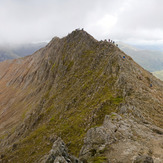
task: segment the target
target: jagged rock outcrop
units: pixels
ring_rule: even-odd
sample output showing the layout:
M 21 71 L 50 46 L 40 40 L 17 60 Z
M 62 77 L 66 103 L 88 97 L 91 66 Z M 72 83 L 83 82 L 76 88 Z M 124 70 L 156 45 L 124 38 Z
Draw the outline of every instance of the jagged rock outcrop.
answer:
M 162 135 L 162 129 L 155 126 L 145 125 L 141 123 L 136 122 L 132 116 L 121 116 L 115 113 L 111 113 L 110 115 L 106 115 L 103 125 L 99 127 L 89 129 L 84 140 L 84 145 L 80 152 L 80 158 L 88 160 L 91 159 L 105 156 L 104 163 L 106 160 L 113 163 L 123 162 L 121 163 L 132 163 L 130 162 L 139 163 L 137 162 L 143 163 L 147 162 L 151 163 L 154 162 L 161 163 L 163 160 L 162 154 L 163 150 L 162 145 L 163 140 Z M 153 132 L 154 128 L 161 132 Z
M 121 162 L 125 163 L 134 161 L 139 156 L 148 156 L 152 158 L 155 163 L 161 163 L 162 159 L 162 155 L 163 101 L 163 83 L 137 64 L 128 56 L 112 43 L 105 41 L 97 41 L 85 31 L 81 30 L 76 30 L 67 36 L 62 38 L 55 37 L 46 47 L 41 49 L 32 55 L 27 57 L 11 61 L 7 61 L 0 63 L 0 150 L 2 162 L 39 162 L 42 157 L 50 151 L 57 137 L 61 137 L 69 150 L 69 153 L 78 157 L 79 153 L 83 162 L 105 162 L 109 161 L 114 162 Z M 64 156 L 55 158 L 58 160 L 67 160 Z
M 61 138 L 58 138 L 54 143 L 52 148 L 48 155 L 44 156 L 40 161 L 40 163 L 80 163 L 81 161 L 73 156 L 68 154 L 68 150 L 65 144 Z

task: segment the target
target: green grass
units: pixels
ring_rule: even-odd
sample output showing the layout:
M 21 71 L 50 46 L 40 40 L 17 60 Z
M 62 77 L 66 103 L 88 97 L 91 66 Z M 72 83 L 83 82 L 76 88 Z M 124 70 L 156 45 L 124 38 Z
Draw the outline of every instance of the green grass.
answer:
M 54 63 L 51 68 L 52 72 L 53 71 L 56 65 L 55 63 Z
M 118 97 L 112 97 L 112 93 L 107 85 L 106 85 L 100 89 L 94 94 L 94 98 L 88 97 L 90 98 L 85 98 L 85 94 L 90 91 L 92 82 L 88 82 L 88 87 L 84 88 L 80 87 L 78 91 L 82 92 L 84 90 L 83 94 L 84 95 L 80 94 L 80 98 L 76 97 L 76 104 L 71 104 L 69 109 L 64 111 L 56 108 L 55 105 L 53 104 L 45 110 L 44 114 L 43 112 L 42 122 L 51 114 L 49 121 L 44 125 L 40 127 L 34 131 L 27 137 L 21 141 L 19 149 L 14 152 L 19 156 L 19 160 L 23 160 L 28 157 L 28 162 L 32 161 L 32 159 L 36 159 L 40 157 L 45 153 L 48 153 L 52 145 L 47 145 L 48 141 L 45 141 L 44 138 L 48 138 L 54 134 L 62 138 L 66 144 L 69 144 L 69 152 L 77 156 L 78 156 L 80 150 L 83 144 L 83 140 L 86 133 L 89 128 L 96 126 L 100 126 L 103 122 L 105 115 L 116 111 L 115 109 L 120 102 L 122 102 L 122 98 Z M 59 104 L 63 105 L 65 101 L 69 101 L 74 95 L 71 91 L 67 91 L 65 97 L 63 93 L 63 101 L 61 97 Z M 48 99 L 52 98 L 52 101 L 55 103 L 57 96 L 51 95 Z M 96 162 L 103 160 L 100 157 Z M 97 116 L 90 117 L 93 113 Z M 32 148 L 34 144 L 35 148 Z
M 104 156 L 96 156 L 98 157 L 93 157 L 93 158 L 89 160 L 89 162 L 96 163 L 107 163 L 107 158 Z

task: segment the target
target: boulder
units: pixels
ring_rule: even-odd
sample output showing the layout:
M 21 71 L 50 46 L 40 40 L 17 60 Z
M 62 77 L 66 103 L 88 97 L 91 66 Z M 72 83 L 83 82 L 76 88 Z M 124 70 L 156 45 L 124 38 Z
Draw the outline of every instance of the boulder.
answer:
M 61 138 L 59 138 L 54 142 L 53 146 L 48 155 L 44 156 L 40 161 L 42 163 L 80 163 L 81 161 L 75 157 L 71 155 L 69 155 L 68 150 L 65 144 Z

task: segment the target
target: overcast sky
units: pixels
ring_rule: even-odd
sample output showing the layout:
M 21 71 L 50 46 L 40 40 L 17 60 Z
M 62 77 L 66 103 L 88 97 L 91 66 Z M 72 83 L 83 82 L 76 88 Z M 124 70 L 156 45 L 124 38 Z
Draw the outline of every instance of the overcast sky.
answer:
M 110 38 L 115 40 L 119 40 L 124 42 L 139 43 L 163 43 L 163 0 L 0 0 L 0 44 L 9 44 L 35 42 L 39 42 L 49 40 L 53 37 L 57 36 L 61 37 L 66 35 L 76 28 L 83 28 L 97 39 L 101 39 Z

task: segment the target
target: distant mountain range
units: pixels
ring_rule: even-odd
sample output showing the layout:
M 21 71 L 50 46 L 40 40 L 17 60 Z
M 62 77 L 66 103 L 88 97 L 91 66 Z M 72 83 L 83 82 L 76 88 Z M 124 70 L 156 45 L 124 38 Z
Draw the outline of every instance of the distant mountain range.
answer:
M 156 51 L 162 51 L 163 53 L 163 46 L 160 42 L 160 44 L 145 44 L 147 45 L 143 44 L 138 44 L 140 45 L 134 44 L 133 46 L 139 49 L 147 50 Z
M 151 72 L 159 71 L 163 70 L 163 52 L 159 51 L 146 50 L 142 50 L 126 44 L 121 42 L 118 43 L 120 49 L 130 56 L 139 64 L 147 70 Z
M 153 73 L 156 77 L 162 80 L 163 80 L 163 50 L 162 52 L 160 47 L 158 50 L 161 50 L 159 51 L 147 50 L 143 50 L 133 46 L 120 42 L 118 42 L 118 45 L 120 49 L 130 56 L 139 64 L 144 68 L 149 71 Z M 147 48 L 152 49 L 152 47 L 149 47 Z M 143 46 L 140 46 L 140 48 L 143 48 Z M 144 47 L 144 49 L 146 48 L 148 47 Z
M 14 59 L 22 57 L 29 55 L 33 53 L 39 49 L 43 47 L 48 43 L 44 42 L 40 42 L 42 43 L 38 43 L 22 44 L 23 45 L 8 47 L 10 46 L 0 46 L 0 62 L 2 62 L 2 61 L 10 59 Z

